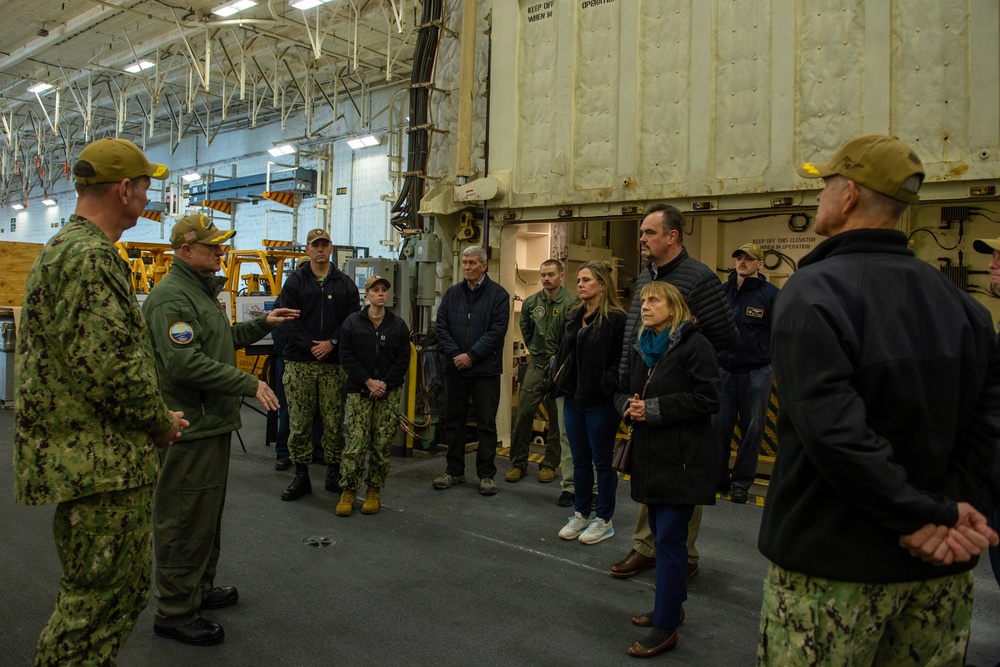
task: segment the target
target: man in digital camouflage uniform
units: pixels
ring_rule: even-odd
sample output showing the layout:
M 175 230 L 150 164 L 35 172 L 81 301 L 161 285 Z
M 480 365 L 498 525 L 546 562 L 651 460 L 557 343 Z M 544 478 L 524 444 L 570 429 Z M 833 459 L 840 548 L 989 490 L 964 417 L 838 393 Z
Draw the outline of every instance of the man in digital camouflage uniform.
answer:
M 125 230 L 133 227 L 146 204 L 150 178 L 166 179 L 167 167 L 150 163 L 134 143 L 119 139 L 102 139 L 85 146 L 73 170 L 78 198 L 74 216 L 43 248 L 28 275 L 17 341 L 14 444 L 15 496 L 23 504 L 58 503 L 52 528 L 63 572 L 55 609 L 40 636 L 34 665 L 111 664 L 147 602 L 151 562 L 151 505 L 158 468 L 156 447 L 170 444 L 187 424 L 181 412 L 171 412 L 157 390 L 153 353 L 131 283 L 128 266 L 113 246 Z
M 804 163 L 800 176 L 825 180 L 815 218 L 815 232 L 828 238 L 802 259 L 777 299 L 772 327 L 772 362 L 782 398 L 777 427 L 778 447 L 757 545 L 771 562 L 763 590 L 758 665 L 963 665 L 973 608 L 973 570 L 979 553 L 998 540 L 982 512 L 988 501 L 988 480 L 1000 438 L 1000 350 L 988 311 L 907 248 L 907 236 L 896 228 L 908 205 L 917 201 L 924 173 L 921 161 L 905 143 L 889 136 L 863 135 L 846 142 L 827 163 Z
M 235 351 L 252 343 L 283 322 L 297 317 L 298 312 L 282 307 L 248 321 L 232 324 L 217 299 L 227 279 L 217 275 L 227 248 L 222 245 L 236 234 L 234 230 L 221 230 L 203 214 L 183 217 L 172 228 L 170 240 L 175 253 L 169 272 L 151 291 L 142 308 L 153 343 L 159 386 L 169 407 L 185 411 L 191 423 L 180 440 L 160 451 L 161 471 L 154 499 L 154 545 L 156 556 L 156 597 L 154 633 L 192 645 L 213 645 L 225 639 L 222 625 L 201 617 L 201 609 L 220 609 L 237 603 L 239 596 L 235 586 L 216 587 L 214 583 L 221 542 L 221 522 L 226 493 L 231 433 L 241 427 L 240 411 L 241 397 L 255 396 L 267 410 L 277 410 L 278 400 L 266 383 L 236 367 Z
M 295 478 L 281 495 L 282 500 L 295 500 L 312 491 L 308 468 L 312 458 L 312 434 L 314 414 L 318 411 L 322 415 L 324 427 L 322 441 L 328 467 L 325 482 L 325 490 L 340 493 L 340 463 L 344 446 L 343 423 L 346 398 L 346 375 L 339 361 L 338 346 L 341 325 L 349 314 L 360 310 L 359 287 L 330 261 L 332 247 L 329 235 L 324 229 L 313 229 L 308 233 L 306 251 L 310 261 L 292 273 L 285 282 L 280 297 L 282 305 L 300 311 L 300 318 L 289 322 L 284 328 L 287 338 L 284 348 L 285 369 L 283 380 L 289 410 L 290 432 L 288 444 L 291 460 L 295 466 Z

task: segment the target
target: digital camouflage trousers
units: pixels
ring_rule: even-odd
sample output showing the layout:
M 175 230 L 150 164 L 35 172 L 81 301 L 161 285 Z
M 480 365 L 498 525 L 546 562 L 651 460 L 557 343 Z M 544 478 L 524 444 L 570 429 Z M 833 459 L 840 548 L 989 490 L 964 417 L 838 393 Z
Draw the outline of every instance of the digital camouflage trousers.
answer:
M 340 462 L 344 445 L 343 427 L 346 392 L 346 374 L 340 365 L 315 362 L 300 362 L 286 361 L 283 382 L 288 406 L 290 430 L 288 444 L 291 462 L 308 464 L 312 462 L 313 440 L 312 431 L 314 414 L 318 409 L 323 422 L 322 442 L 326 463 L 335 464 Z
M 153 485 L 98 494 L 58 504 L 53 523 L 53 532 L 63 572 L 55 608 L 40 636 L 34 660 L 34 665 L 112 665 L 121 646 L 131 633 L 137 618 L 148 602 L 151 573 L 151 545 Z
M 809 576 L 784 569 L 771 563 L 765 583 L 761 615 L 757 665 L 792 666 L 856 666 L 879 665 L 890 667 L 908 665 L 961 667 L 964 663 L 973 607 L 973 577 L 971 572 L 923 581 L 879 584 L 844 582 Z
M 383 489 L 388 472 L 392 439 L 397 431 L 402 387 L 388 391 L 385 398 L 374 400 L 356 393 L 349 394 L 347 400 L 348 441 L 344 448 L 340 471 L 342 489 L 357 490 L 364 472 L 366 453 L 368 457 L 366 483 L 368 487 Z

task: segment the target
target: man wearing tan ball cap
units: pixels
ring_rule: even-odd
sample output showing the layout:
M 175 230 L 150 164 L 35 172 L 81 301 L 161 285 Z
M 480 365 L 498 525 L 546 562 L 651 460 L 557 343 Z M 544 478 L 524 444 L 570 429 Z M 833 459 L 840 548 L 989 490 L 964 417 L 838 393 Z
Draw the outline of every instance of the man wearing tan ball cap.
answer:
M 986 523 L 989 484 L 1000 438 L 1000 350 L 989 312 L 910 250 L 898 223 L 925 179 L 921 162 L 906 144 L 889 136 L 865 135 L 846 142 L 828 163 L 806 163 L 798 174 L 824 180 L 814 224 L 817 233 L 829 237 L 803 258 L 775 301 L 770 350 L 781 403 L 777 423 L 777 449 L 757 546 L 770 563 L 762 602 L 757 665 L 873 664 L 886 665 L 963 665 L 972 614 L 974 569 L 978 555 L 1000 539 Z
M 142 306 L 153 343 L 159 385 L 168 406 L 188 413 L 191 424 L 175 445 L 160 451 L 161 470 L 154 498 L 154 544 L 156 559 L 156 594 L 154 631 L 157 635 L 193 645 L 211 645 L 224 640 L 223 626 L 202 617 L 200 612 L 235 605 L 240 596 L 234 586 L 217 587 L 214 580 L 221 544 L 221 520 L 226 495 L 231 433 L 241 427 L 240 411 L 241 397 L 256 397 L 266 410 L 278 410 L 278 400 L 268 385 L 257 377 L 236 367 L 235 351 L 258 340 L 280 324 L 298 318 L 298 311 L 278 307 L 249 321 L 232 324 L 216 300 L 227 280 L 218 274 L 227 247 L 220 245 L 233 237 L 236 231 L 220 229 L 205 215 L 190 215 L 176 221 L 170 236 L 175 255 L 169 272 L 152 290 Z
M 53 531 L 63 573 L 55 608 L 36 647 L 35 664 L 111 664 L 148 600 L 151 562 L 152 499 L 159 466 L 156 448 L 174 441 L 188 422 L 168 408 L 157 387 L 153 349 L 131 285 L 129 268 L 113 244 L 133 225 L 146 205 L 150 178 L 166 179 L 167 167 L 150 163 L 133 143 L 119 139 L 102 139 L 85 146 L 73 168 L 78 198 L 73 216 L 43 247 L 26 280 L 15 369 L 14 488 L 17 501 L 28 505 L 57 503 Z

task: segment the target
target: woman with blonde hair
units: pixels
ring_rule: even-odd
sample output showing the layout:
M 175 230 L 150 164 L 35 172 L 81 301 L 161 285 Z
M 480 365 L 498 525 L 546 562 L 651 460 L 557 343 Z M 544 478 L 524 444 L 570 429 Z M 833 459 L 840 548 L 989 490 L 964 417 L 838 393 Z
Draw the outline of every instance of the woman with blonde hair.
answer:
M 651 657 L 677 646 L 677 628 L 684 619 L 682 604 L 686 599 L 687 527 L 695 506 L 715 504 L 715 476 L 719 453 L 714 445 L 710 418 L 718 410 L 719 394 L 718 362 L 713 347 L 701 333 L 690 310 L 677 288 L 667 282 L 655 281 L 644 286 L 640 294 L 642 326 L 629 354 L 628 369 L 615 402 L 632 428 L 631 473 L 631 498 L 648 506 L 650 528 L 654 536 L 656 553 L 655 610 L 631 617 L 634 625 L 651 628 L 647 636 L 628 647 L 629 656 Z
M 577 288 L 580 305 L 568 314 L 557 353 L 555 385 L 565 398 L 563 416 L 572 455 L 575 479 L 575 512 L 559 533 L 561 539 L 576 539 L 585 544 L 596 544 L 614 535 L 613 520 L 618 475 L 611 465 L 615 437 L 621 418 L 615 407 L 614 396 L 619 385 L 618 374 L 626 317 L 613 283 L 611 263 L 591 261 L 585 264 L 577 272 Z M 595 469 L 597 478 L 596 516 L 591 520 L 593 478 Z

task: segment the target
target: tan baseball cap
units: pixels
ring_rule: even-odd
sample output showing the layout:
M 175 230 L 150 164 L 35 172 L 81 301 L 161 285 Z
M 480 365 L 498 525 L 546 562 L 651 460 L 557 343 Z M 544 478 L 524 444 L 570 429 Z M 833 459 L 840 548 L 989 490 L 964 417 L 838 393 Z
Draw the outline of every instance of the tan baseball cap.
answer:
M 919 182 L 915 190 L 904 189 L 903 185 L 911 176 L 919 175 L 921 183 L 925 174 L 920 159 L 909 147 L 897 138 L 883 135 L 868 134 L 855 137 L 843 144 L 829 161 L 824 163 L 805 163 L 796 170 L 803 178 L 824 178 L 837 174 L 849 179 L 872 190 L 904 202 L 911 203 L 918 201 Z
M 164 165 L 150 162 L 139 148 L 133 142 L 123 139 L 106 138 L 92 142 L 82 150 L 73 171 L 76 183 L 82 185 L 91 185 L 103 183 L 113 183 L 145 175 L 153 179 L 164 180 L 169 177 L 169 169 Z M 93 169 L 93 175 L 80 163 L 88 163 Z
M 365 285 L 365 290 L 366 292 L 370 289 L 375 285 L 379 283 L 384 283 L 387 289 L 391 289 L 391 284 L 389 280 L 381 276 L 377 275 L 373 275 L 366 280 Z
M 178 220 L 172 228 L 170 240 L 173 247 L 178 248 L 185 244 L 198 243 L 208 245 L 215 245 L 220 244 L 231 238 L 236 234 L 236 230 L 224 230 L 217 228 L 213 221 L 204 215 L 189 215 Z
M 735 258 L 742 252 L 754 259 L 762 261 L 764 258 L 764 252 L 756 245 L 751 243 L 747 243 L 742 245 L 734 251 L 731 256 Z
M 973 246 L 974 250 L 980 253 L 991 255 L 995 250 L 1000 250 L 1000 238 L 995 238 L 993 239 L 974 239 Z
M 311 244 L 315 241 L 319 239 L 324 239 L 332 242 L 328 233 L 324 229 L 320 228 L 316 228 L 308 232 L 307 239 L 307 244 Z

